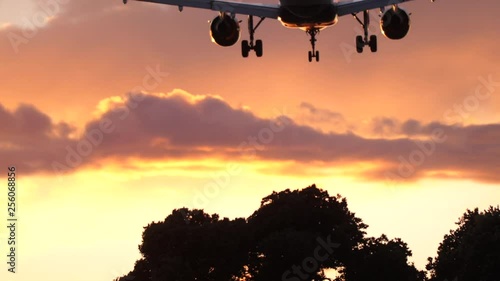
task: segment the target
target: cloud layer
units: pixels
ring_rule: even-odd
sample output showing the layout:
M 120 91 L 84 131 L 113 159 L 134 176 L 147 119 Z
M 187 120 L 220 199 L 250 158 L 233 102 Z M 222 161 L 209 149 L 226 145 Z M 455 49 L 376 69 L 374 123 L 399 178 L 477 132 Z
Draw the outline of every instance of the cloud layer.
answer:
M 55 124 L 48 115 L 41 112 L 32 106 L 22 105 L 12 112 L 0 106 L 0 123 L 4 129 L 0 135 L 0 157 L 29 173 L 71 172 L 87 165 L 97 165 L 105 159 L 121 160 L 130 159 L 169 161 L 190 160 L 209 158 L 271 161 L 276 162 L 293 161 L 299 166 L 314 162 L 337 167 L 346 167 L 360 163 L 374 163 L 373 168 L 356 175 L 367 179 L 386 180 L 412 180 L 424 177 L 442 177 L 465 178 L 491 182 L 499 182 L 500 158 L 500 124 L 468 126 L 448 125 L 438 123 L 422 124 L 414 120 L 398 123 L 379 118 L 381 124 L 404 137 L 386 139 L 382 138 L 365 138 L 352 133 L 326 133 L 297 123 L 277 110 L 276 119 L 260 118 L 249 110 L 234 108 L 219 97 L 209 96 L 196 96 L 180 90 L 167 94 L 134 93 L 122 98 L 111 98 L 101 102 L 99 117 L 87 123 L 83 132 L 79 137 L 74 137 L 74 127 L 65 123 Z

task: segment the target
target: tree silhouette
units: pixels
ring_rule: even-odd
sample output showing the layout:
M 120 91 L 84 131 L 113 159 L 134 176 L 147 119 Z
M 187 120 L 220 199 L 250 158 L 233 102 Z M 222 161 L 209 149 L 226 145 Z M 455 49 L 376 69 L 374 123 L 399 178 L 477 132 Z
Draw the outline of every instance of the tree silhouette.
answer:
M 300 191 L 294 191 L 286 190 L 278 193 L 274 192 L 262 200 L 260 208 L 249 217 L 248 221 L 251 228 L 254 232 L 254 242 L 250 254 L 249 272 L 255 281 L 280 280 L 323 280 L 324 276 L 323 270 L 327 268 L 336 268 L 344 262 L 349 254 L 362 240 L 366 226 L 361 220 L 348 210 L 346 199 L 339 196 L 335 197 L 330 197 L 327 192 L 319 189 L 314 185 Z
M 428 263 L 426 267 L 430 272 L 431 276 L 431 281 L 452 280 L 465 281 L 496 281 L 500 280 L 500 208 L 490 206 L 489 210 L 480 213 L 477 208 L 473 211 L 467 210 L 457 223 L 458 227 L 445 236 L 438 249 L 438 255 L 434 259 L 428 258 Z
M 358 247 L 363 240 L 366 226 L 361 220 L 348 210 L 346 199 L 340 196 L 330 197 L 327 192 L 319 189 L 314 185 L 300 191 L 287 190 L 269 195 L 262 200 L 260 208 L 247 219 L 220 219 L 217 214 L 209 215 L 200 210 L 177 209 L 162 222 L 154 222 L 145 227 L 142 244 L 138 247 L 143 257 L 137 261 L 132 271 L 118 280 L 122 281 L 129 280 L 141 281 L 174 280 L 178 281 L 209 280 L 323 280 L 325 268 L 336 268 L 344 264 L 354 248 Z
M 226 218 L 220 220 L 218 215 L 209 215 L 200 210 L 189 210 L 184 208 L 173 211 L 163 222 L 150 223 L 143 232 L 143 241 L 139 248 L 143 258 L 137 262 L 133 270 L 119 281 L 131 280 L 132 276 L 134 281 L 165 280 L 189 281 L 196 280 L 234 280 L 247 262 L 247 227 L 245 219 L 236 219 L 231 221 Z
M 336 269 L 339 275 L 334 281 L 422 281 L 426 280 L 425 272 L 418 270 L 407 260 L 412 254 L 407 244 L 398 238 L 389 240 L 384 234 L 380 238 L 365 237 L 366 224 L 348 209 L 347 200 L 339 195 L 334 197 L 313 185 L 301 190 L 275 192 L 262 199 L 260 207 L 248 218 L 222 219 L 216 214 L 209 215 L 202 210 L 176 209 L 163 221 L 151 223 L 145 227 L 139 249 L 142 255 L 131 272 L 115 281 L 265 281 L 273 280 L 292 281 L 310 281 L 329 280 L 325 275 L 325 269 Z M 491 208 L 481 213 L 477 210 L 467 211 L 458 223 L 458 228 L 445 237 L 438 250 L 438 255 L 435 259 L 429 258 L 430 281 L 499 281 L 500 271 L 500 212 L 498 208 Z
M 425 272 L 417 270 L 414 265 L 408 263 L 408 259 L 412 254 L 406 243 L 398 238 L 390 240 L 384 235 L 378 238 L 368 238 L 364 240 L 361 246 L 352 252 L 351 259 L 341 271 L 341 275 L 335 280 L 342 281 L 370 281 L 374 280 L 395 281 L 420 281 L 425 280 Z

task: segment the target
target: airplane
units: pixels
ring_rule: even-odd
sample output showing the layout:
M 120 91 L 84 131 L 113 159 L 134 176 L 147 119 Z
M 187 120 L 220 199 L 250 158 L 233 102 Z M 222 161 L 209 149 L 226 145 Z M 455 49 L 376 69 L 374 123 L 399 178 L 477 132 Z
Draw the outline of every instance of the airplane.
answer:
M 157 3 L 178 6 L 180 12 L 185 7 L 191 7 L 212 10 L 220 13 L 210 23 L 210 35 L 213 42 L 221 46 L 226 47 L 235 45 L 240 38 L 240 22 L 236 18 L 236 14 L 248 15 L 248 22 L 249 40 L 241 40 L 241 55 L 246 58 L 251 50 L 255 51 L 257 57 L 261 57 L 263 53 L 263 45 L 262 40 L 254 40 L 255 32 L 262 22 L 267 18 L 279 20 L 284 27 L 304 30 L 310 37 L 312 50 L 308 52 L 309 63 L 314 59 L 319 62 L 319 52 L 316 48 L 316 35 L 322 30 L 337 23 L 340 16 L 352 15 L 363 28 L 365 34 L 356 36 L 356 49 L 358 53 L 362 53 L 365 46 L 369 46 L 371 52 L 377 52 L 377 35 L 369 35 L 369 29 L 370 21 L 369 10 L 380 9 L 381 14 L 380 27 L 382 32 L 388 39 L 399 40 L 406 36 L 410 28 L 410 14 L 400 7 L 399 4 L 414 0 L 366 0 L 335 2 L 331 0 L 280 0 L 280 4 L 266 4 L 248 3 L 219 0 L 133 0 L 136 1 Z M 254 16 L 261 19 L 254 25 Z M 359 12 L 363 12 L 362 20 L 357 16 Z M 123 0 L 123 4 L 127 4 L 128 0 Z M 391 6 L 390 10 L 385 8 Z

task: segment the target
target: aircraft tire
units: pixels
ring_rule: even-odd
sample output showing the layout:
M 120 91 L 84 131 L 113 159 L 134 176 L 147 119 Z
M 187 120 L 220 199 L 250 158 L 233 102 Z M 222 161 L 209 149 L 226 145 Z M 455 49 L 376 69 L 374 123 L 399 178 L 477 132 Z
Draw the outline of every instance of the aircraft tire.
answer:
M 364 44 L 363 37 L 361 36 L 357 36 L 356 39 L 356 49 L 358 53 L 362 53 L 363 52 Z
M 247 40 L 242 40 L 241 47 L 242 53 L 242 55 L 244 58 L 248 57 L 250 49 L 250 47 Z
M 376 45 L 378 45 L 377 41 L 377 37 L 376 35 L 372 35 L 371 37 L 370 35 L 370 40 L 369 44 L 371 52 L 375 53 L 376 51 L 377 53 L 378 46 Z
M 257 40 L 256 39 L 255 50 L 257 57 L 262 57 L 263 53 L 263 44 L 262 40 Z

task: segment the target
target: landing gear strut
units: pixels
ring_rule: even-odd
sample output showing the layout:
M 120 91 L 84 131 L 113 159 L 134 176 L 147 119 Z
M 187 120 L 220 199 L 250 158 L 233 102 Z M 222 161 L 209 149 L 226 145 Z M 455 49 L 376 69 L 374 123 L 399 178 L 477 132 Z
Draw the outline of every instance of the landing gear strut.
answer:
M 360 23 L 364 30 L 364 37 L 360 35 L 356 37 L 356 49 L 358 53 L 362 53 L 365 46 L 369 46 L 372 53 L 373 52 L 377 52 L 377 37 L 378 36 L 374 35 L 369 36 L 368 31 L 370 20 L 368 11 L 364 11 L 363 14 L 363 21 L 360 20 L 356 14 L 352 14 L 359 23 Z
M 316 36 L 319 32 L 319 29 L 315 28 L 311 28 L 306 31 L 309 36 L 310 34 L 311 39 L 310 40 L 312 48 L 312 49 L 313 50 L 308 52 L 308 56 L 309 62 L 312 62 L 312 59 L 315 58 L 318 63 L 319 61 L 319 51 L 315 50 L 315 46 L 316 40 L 317 42 Z
M 250 42 L 247 40 L 242 40 L 241 48 L 243 57 L 248 57 L 250 50 L 254 50 L 257 56 L 257 57 L 261 57 L 263 54 L 263 44 L 262 40 L 256 40 L 254 44 L 254 36 L 255 32 L 265 18 L 261 17 L 259 21 L 255 27 L 254 26 L 253 16 L 250 15 L 248 18 L 248 27 L 250 38 Z

